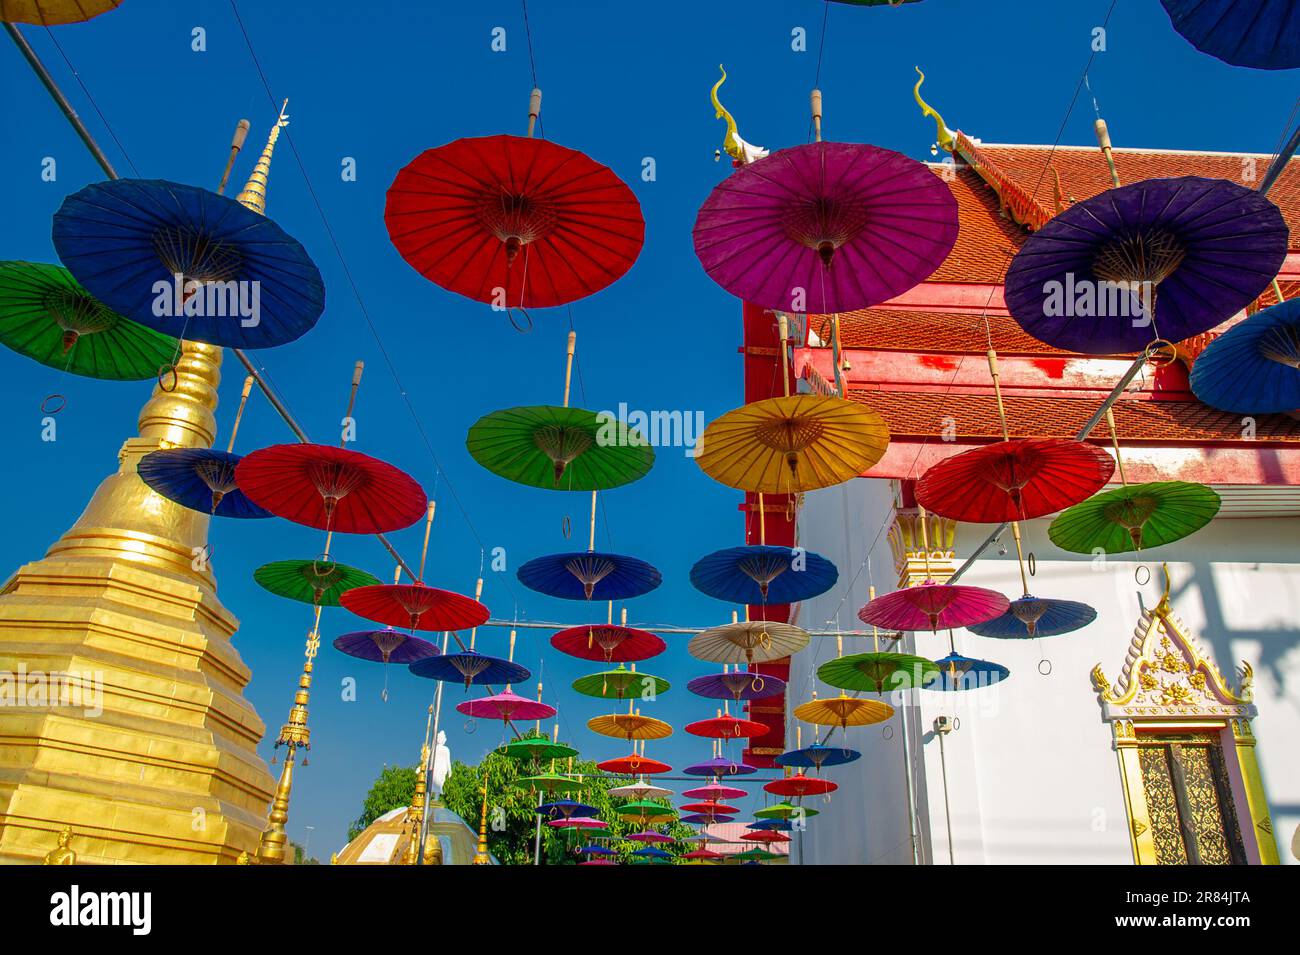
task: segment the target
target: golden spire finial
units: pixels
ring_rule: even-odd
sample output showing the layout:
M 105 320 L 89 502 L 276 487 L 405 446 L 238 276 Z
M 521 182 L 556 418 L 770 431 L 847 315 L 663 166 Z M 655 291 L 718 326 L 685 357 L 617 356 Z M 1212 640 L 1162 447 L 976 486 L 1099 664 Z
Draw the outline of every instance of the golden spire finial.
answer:
M 488 851 L 487 832 L 487 817 L 488 799 L 487 776 L 486 771 L 481 791 L 483 795 L 477 850 L 471 864 L 476 865 L 486 865 L 491 864 L 491 858 Z
M 721 77 L 711 89 L 711 100 L 715 108 L 715 118 L 724 119 L 727 127 L 723 150 L 740 165 L 744 165 L 767 156 L 770 152 L 761 146 L 754 146 L 739 137 L 737 124 L 733 117 L 721 104 L 717 94 L 719 89 L 727 79 L 725 68 L 720 64 Z
M 266 192 L 272 156 L 281 129 L 290 122 L 286 112 L 287 98 L 283 103 L 280 113 L 268 136 L 267 142 L 243 190 L 237 195 L 236 200 L 248 208 L 265 216 L 266 206 Z
M 936 123 L 937 137 L 937 146 L 942 148 L 946 151 L 951 152 L 955 149 L 956 143 L 955 134 L 947 125 L 939 113 L 923 100 L 920 94 L 920 88 L 925 79 L 925 75 L 918 66 L 915 69 L 919 77 L 914 87 L 914 98 L 925 116 L 932 117 Z

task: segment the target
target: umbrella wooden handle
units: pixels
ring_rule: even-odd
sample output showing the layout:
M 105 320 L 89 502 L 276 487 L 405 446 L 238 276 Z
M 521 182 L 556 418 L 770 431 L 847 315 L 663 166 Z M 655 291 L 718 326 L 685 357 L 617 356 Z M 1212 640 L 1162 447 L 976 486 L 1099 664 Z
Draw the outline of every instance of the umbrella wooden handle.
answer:
M 542 92 L 539 88 L 533 88 L 530 94 L 529 103 L 529 116 L 527 130 L 527 135 L 531 138 L 534 134 L 535 125 L 540 115 Z
M 812 89 L 810 97 L 810 102 L 816 142 L 820 142 L 822 138 L 821 132 L 822 116 L 822 95 L 820 89 Z

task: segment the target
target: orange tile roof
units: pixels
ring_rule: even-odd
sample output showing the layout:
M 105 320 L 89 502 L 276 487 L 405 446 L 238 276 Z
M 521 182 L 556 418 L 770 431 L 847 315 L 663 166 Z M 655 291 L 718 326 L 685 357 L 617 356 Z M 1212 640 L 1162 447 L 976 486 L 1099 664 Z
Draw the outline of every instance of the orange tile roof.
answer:
M 842 347 L 923 352 L 983 353 L 989 346 L 989 337 L 1000 354 L 1049 354 L 1067 356 L 1074 354 L 1053 348 L 1029 335 L 1009 316 L 988 315 L 989 333 L 985 332 L 984 319 L 979 315 L 973 314 L 879 308 L 841 314 L 840 339 Z M 823 323 L 820 316 L 812 316 L 810 325 L 823 341 L 829 341 L 828 321 Z
M 1066 205 L 1092 197 L 1112 187 L 1109 172 L 1099 147 L 1072 146 L 1056 147 L 990 144 L 975 144 L 976 153 L 997 172 L 1008 179 L 1039 204 L 1049 217 L 1055 212 L 1055 178 L 1059 175 L 1062 197 Z M 1112 154 L 1122 183 L 1133 183 L 1144 179 L 1191 175 L 1227 179 L 1253 189 L 1265 172 L 1271 157 L 1243 154 L 1218 154 L 1190 151 L 1116 148 Z M 1268 193 L 1269 198 L 1278 205 L 1291 232 L 1290 248 L 1300 250 L 1300 157 L 1291 160 Z
M 866 390 L 849 388 L 849 398 L 875 409 L 887 421 L 892 437 L 940 437 L 943 417 L 954 417 L 959 437 L 998 439 L 1002 435 L 994 396 Z M 1192 400 L 1124 400 L 1114 406 L 1117 434 L 1123 441 L 1140 443 L 1237 442 L 1242 441 L 1242 416 L 1219 411 Z M 1005 404 L 1012 437 L 1074 436 L 1097 408 L 1096 400 L 1071 398 L 1006 397 Z M 1256 442 L 1300 444 L 1300 421 L 1285 415 L 1256 415 Z M 1104 427 L 1093 435 L 1104 434 Z
M 1001 215 L 998 196 L 972 169 L 962 167 L 953 175 L 948 169 L 932 167 L 938 176 L 948 172 L 947 183 L 958 204 L 959 231 L 953 250 L 928 281 L 985 284 L 1001 284 L 1006 268 L 1027 235 L 1017 224 Z

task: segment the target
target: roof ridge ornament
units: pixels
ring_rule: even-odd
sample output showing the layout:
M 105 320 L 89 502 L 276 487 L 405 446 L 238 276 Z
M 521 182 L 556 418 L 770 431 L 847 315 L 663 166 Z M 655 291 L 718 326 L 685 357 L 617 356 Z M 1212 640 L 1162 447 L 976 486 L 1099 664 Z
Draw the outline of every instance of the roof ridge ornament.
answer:
M 952 152 L 957 148 L 956 135 L 947 125 L 939 113 L 920 96 L 920 89 L 925 79 L 925 75 L 917 65 L 915 69 L 919 77 L 914 87 L 914 97 L 923 114 L 934 119 L 937 133 L 937 142 L 932 146 L 932 150 L 942 147 L 946 152 Z
M 769 149 L 751 144 L 739 137 L 737 124 L 732 115 L 722 105 L 718 97 L 718 91 L 728 77 L 725 68 L 719 63 L 721 76 L 711 89 L 711 100 L 715 108 L 715 118 L 726 120 L 727 130 L 722 150 L 732 157 L 734 166 L 743 166 L 769 155 Z M 716 152 L 715 159 L 720 159 L 720 152 Z

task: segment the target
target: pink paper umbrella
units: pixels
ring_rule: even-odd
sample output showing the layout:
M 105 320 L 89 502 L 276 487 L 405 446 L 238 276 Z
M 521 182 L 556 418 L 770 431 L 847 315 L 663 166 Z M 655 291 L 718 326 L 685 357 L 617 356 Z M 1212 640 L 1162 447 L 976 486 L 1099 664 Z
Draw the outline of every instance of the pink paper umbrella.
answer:
M 556 714 L 556 709 L 549 705 L 520 696 L 507 688 L 504 692 L 463 702 L 457 705 L 457 711 L 470 717 L 486 719 L 500 719 L 504 723 L 515 719 L 525 721 L 548 719 Z
M 673 837 L 665 834 L 653 831 L 643 831 L 631 834 L 625 837 L 627 840 L 641 842 L 649 844 L 654 843 L 667 843 L 675 841 Z
M 973 586 L 940 584 L 927 579 L 923 584 L 899 590 L 876 598 L 860 609 L 858 616 L 865 623 L 889 630 L 917 631 L 960 628 L 985 622 L 1001 615 L 1009 610 L 1009 601 L 1004 595 L 988 589 Z
M 786 149 L 745 166 L 717 186 L 699 210 L 693 233 L 696 253 L 709 276 L 731 294 L 765 308 L 826 315 L 874 306 L 903 293 L 930 276 L 952 250 L 958 231 L 957 204 L 943 180 L 925 165 L 896 152 L 865 144 L 817 142 Z
M 548 826 L 555 828 L 590 829 L 603 829 L 608 828 L 608 823 L 592 817 L 572 817 L 552 820 L 547 822 Z
M 715 782 L 707 785 L 683 791 L 682 796 L 688 798 L 709 801 L 719 801 L 729 799 L 739 799 L 749 795 L 745 790 L 727 786 Z

